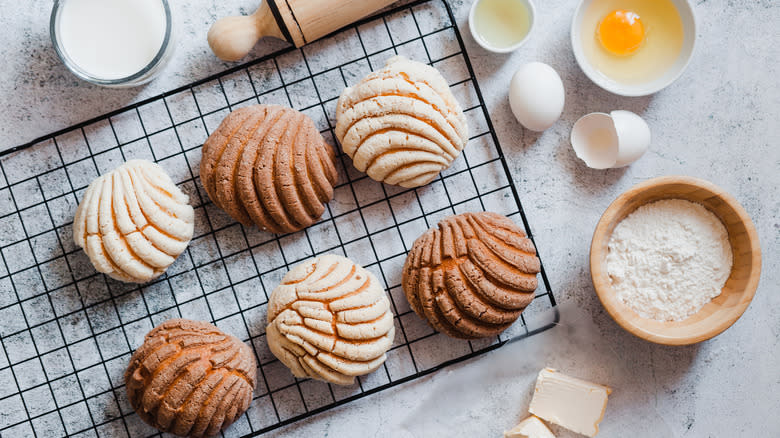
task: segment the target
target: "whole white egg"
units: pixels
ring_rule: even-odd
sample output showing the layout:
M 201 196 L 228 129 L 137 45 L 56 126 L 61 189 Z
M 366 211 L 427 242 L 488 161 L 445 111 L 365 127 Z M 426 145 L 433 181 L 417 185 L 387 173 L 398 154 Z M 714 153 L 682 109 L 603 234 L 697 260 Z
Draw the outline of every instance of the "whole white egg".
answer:
M 560 117 L 564 108 L 565 98 L 564 86 L 560 77 L 556 71 L 548 65 L 540 62 L 531 62 L 520 67 L 511 80 L 509 92 L 510 107 L 517 120 L 526 128 L 533 131 L 544 131 L 554 124 Z

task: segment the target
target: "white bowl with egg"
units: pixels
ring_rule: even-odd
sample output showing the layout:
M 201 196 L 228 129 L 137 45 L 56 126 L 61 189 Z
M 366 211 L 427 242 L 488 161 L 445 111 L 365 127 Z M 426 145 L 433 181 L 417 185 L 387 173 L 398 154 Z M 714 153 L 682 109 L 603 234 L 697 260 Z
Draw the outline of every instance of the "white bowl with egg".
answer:
M 468 20 L 470 31 L 476 42 L 484 49 L 496 53 L 509 53 L 515 51 L 526 42 L 532 31 L 535 23 L 535 8 L 532 0 L 475 0 L 471 7 Z
M 576 60 L 586 76 L 603 89 L 618 95 L 630 97 L 651 95 L 665 88 L 677 80 L 687 68 L 694 52 L 696 36 L 696 24 L 692 8 L 688 0 L 581 0 L 571 22 L 571 41 Z M 643 27 L 643 38 L 640 46 L 628 55 L 618 55 L 608 52 L 600 31 L 605 18 L 618 10 L 628 11 L 637 10 L 639 21 Z M 678 12 L 676 17 L 669 8 L 660 6 L 670 4 Z

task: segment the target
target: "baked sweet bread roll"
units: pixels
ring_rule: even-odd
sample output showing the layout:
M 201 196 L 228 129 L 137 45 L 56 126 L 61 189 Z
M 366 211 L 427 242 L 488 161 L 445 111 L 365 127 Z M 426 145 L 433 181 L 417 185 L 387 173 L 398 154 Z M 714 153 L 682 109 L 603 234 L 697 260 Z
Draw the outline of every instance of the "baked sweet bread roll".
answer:
M 446 81 L 435 68 L 400 56 L 395 56 L 387 61 L 384 68 L 368 75 L 356 85 L 345 89 L 338 100 L 336 135 L 345 153 L 351 157 L 356 168 L 378 181 L 405 187 L 417 187 L 429 183 L 444 169 L 448 168 L 468 142 L 468 131 L 466 119 Z
M 413 310 L 436 330 L 457 338 L 472 339 L 497 335 L 510 326 L 533 300 L 541 265 L 532 242 L 518 226 L 505 216 L 489 212 L 462 214 L 445 218 L 435 227 L 427 231 L 415 241 L 404 265 L 402 283 L 407 298 Z
M 301 230 L 317 221 L 325 210 L 325 205 L 333 196 L 333 187 L 337 179 L 334 151 L 325 141 L 309 117 L 291 108 L 275 105 L 257 105 L 238 109 L 229 114 L 203 144 L 200 177 L 210 199 L 233 218 L 244 225 L 256 224 L 260 229 L 276 233 L 288 233 Z
M 390 303 L 386 293 L 373 274 L 345 257 L 334 255 L 324 255 L 313 260 L 301 263 L 286 274 L 281 283 L 273 292 L 269 300 L 268 311 L 267 341 L 271 352 L 299 378 L 309 377 L 347 386 L 354 382 L 354 377 L 369 373 L 379 368 L 386 359 L 386 352 L 393 343 L 395 331 Z
M 186 248 L 193 234 L 194 224 L 194 214 L 187 195 L 180 190 L 157 164 L 143 160 L 131 160 L 93 181 L 88 187 L 76 211 L 73 226 L 74 243 L 84 249 L 94 267 L 100 272 L 120 281 L 138 283 L 148 282 L 162 274 Z
M 253 351 L 236 337 L 226 334 L 210 323 L 183 319 L 173 319 L 165 322 L 151 330 L 146 336 L 144 342 L 133 355 L 124 376 L 129 402 L 142 420 L 162 431 L 181 436 L 195 437 L 214 436 L 232 423 L 248 409 L 256 383 L 257 368 Z

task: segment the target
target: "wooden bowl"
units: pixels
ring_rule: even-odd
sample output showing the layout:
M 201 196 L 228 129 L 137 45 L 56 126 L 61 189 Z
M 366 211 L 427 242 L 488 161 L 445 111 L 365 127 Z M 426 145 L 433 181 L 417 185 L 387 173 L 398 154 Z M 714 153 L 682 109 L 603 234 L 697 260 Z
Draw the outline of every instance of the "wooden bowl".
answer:
M 591 243 L 590 258 L 591 275 L 597 295 L 605 308 L 615 321 L 632 334 L 655 343 L 670 345 L 688 345 L 712 338 L 731 326 L 745 311 L 754 295 L 759 281 L 761 266 L 761 251 L 755 226 L 742 206 L 730 195 L 713 184 L 697 178 L 682 176 L 666 176 L 652 179 L 636 185 L 620 196 L 608 207 L 598 223 Z M 609 240 L 614 229 L 625 217 L 641 206 L 662 199 L 683 199 L 699 203 L 717 215 L 726 227 L 733 255 L 733 265 L 731 273 L 720 294 L 696 313 L 681 321 L 660 321 L 641 317 L 635 311 L 618 299 L 611 286 L 606 261 Z

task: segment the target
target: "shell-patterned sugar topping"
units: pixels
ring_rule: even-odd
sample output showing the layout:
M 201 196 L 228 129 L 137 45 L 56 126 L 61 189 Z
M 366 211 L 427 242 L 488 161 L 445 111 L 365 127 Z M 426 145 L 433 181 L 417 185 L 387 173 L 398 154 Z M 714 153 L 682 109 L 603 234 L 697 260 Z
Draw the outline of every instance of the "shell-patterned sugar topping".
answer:
M 473 339 L 497 335 L 510 326 L 533 300 L 541 265 L 532 242 L 518 226 L 505 216 L 489 212 L 462 214 L 446 218 L 416 240 L 406 260 L 403 272 L 402 285 L 412 309 L 421 317 L 427 320 L 434 329 L 457 338 Z
M 203 145 L 200 174 L 203 185 L 210 199 L 233 218 L 247 226 L 254 224 L 263 230 L 278 233 L 291 233 L 309 226 L 318 220 L 325 211 L 325 204 L 332 199 L 338 175 L 334 164 L 335 152 L 325 141 L 309 117 L 291 108 L 275 105 L 256 105 L 238 109 L 229 114 Z
M 268 307 L 268 325 L 266 331 L 268 344 L 274 355 L 292 371 L 294 375 L 301 378 L 308 377 L 344 385 L 353 384 L 355 376 L 367 374 L 379 368 L 386 359 L 386 352 L 393 343 L 395 331 L 390 303 L 386 293 L 373 274 L 345 257 L 334 255 L 324 255 L 313 260 L 299 264 L 286 274 L 281 283 L 272 293 Z
M 194 226 L 194 212 L 187 195 L 180 190 L 157 164 L 143 160 L 131 160 L 93 181 L 86 190 L 76 212 L 73 225 L 74 243 L 84 249 L 95 269 L 120 281 L 138 283 L 148 282 L 162 274 L 186 248 L 193 234 Z
M 454 161 L 468 142 L 468 131 L 466 119 L 446 81 L 434 67 L 399 56 L 389 58 L 383 69 L 371 73 L 357 84 L 344 90 L 338 100 L 336 134 L 345 153 L 351 157 L 356 168 L 366 173 L 374 180 L 404 187 L 417 187 L 427 184 Z
M 226 334 L 210 323 L 181 319 L 173 319 L 162 323 L 147 334 L 143 344 L 133 355 L 124 376 L 129 402 L 143 421 L 163 431 L 181 436 L 198 437 L 213 436 L 232 423 L 247 410 L 251 402 L 256 380 L 257 367 L 252 350 L 236 337 Z

